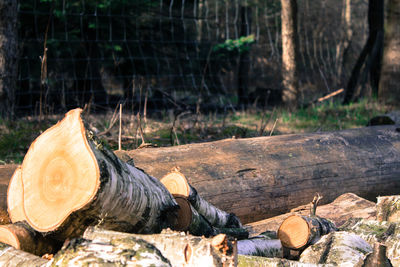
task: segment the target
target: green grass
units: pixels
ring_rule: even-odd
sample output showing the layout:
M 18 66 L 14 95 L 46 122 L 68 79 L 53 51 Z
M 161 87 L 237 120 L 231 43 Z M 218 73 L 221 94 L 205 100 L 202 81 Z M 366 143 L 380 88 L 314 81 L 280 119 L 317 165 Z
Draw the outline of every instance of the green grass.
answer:
M 224 114 L 211 113 L 206 115 L 201 115 L 190 114 L 181 118 L 175 122 L 175 126 L 172 130 L 172 120 L 166 116 L 161 120 L 147 118 L 147 125 L 142 125 L 143 131 L 143 138 L 145 142 L 160 146 L 165 146 L 217 140 L 227 138 L 243 138 L 270 135 L 324 131 L 332 131 L 365 126 L 372 117 L 387 112 L 389 108 L 373 100 L 364 99 L 359 102 L 344 106 L 336 102 L 327 102 L 319 105 L 297 110 L 293 112 L 280 108 L 265 111 L 253 110 L 242 112 L 232 112 Z M 0 120 L 0 164 L 13 162 L 21 163 L 27 150 L 34 139 L 50 126 L 56 123 L 57 119 L 53 117 L 39 123 L 36 119 L 28 118 L 20 119 L 12 122 Z M 138 124 L 134 116 L 124 113 L 123 122 L 123 135 L 130 137 L 123 139 L 122 149 L 134 149 L 142 143 L 142 137 L 138 129 Z M 87 121 L 101 132 L 109 127 L 112 114 L 90 115 Z M 106 146 L 112 149 L 118 149 L 118 123 L 116 123 L 109 133 L 100 137 Z

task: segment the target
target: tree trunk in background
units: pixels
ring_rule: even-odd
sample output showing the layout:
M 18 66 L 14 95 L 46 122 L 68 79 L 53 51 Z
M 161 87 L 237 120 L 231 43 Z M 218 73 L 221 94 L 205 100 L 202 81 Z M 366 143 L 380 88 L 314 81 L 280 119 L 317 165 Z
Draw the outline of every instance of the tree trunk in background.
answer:
M 282 8 L 281 12 L 282 30 L 282 71 L 283 87 L 282 96 L 284 104 L 290 107 L 293 107 L 293 105 L 297 105 L 299 85 L 298 82 L 298 69 L 297 65 L 299 53 L 298 50 L 299 45 L 298 44 L 297 21 L 297 0 L 281 0 L 281 4 Z
M 17 1 L 9 0 L 0 0 L 0 115 L 7 115 L 11 118 L 14 114 L 15 110 L 15 92 L 18 67 L 17 67 L 18 39 L 17 14 L 18 7 Z
M 381 64 L 383 41 L 384 8 L 384 1 L 378 0 L 370 0 L 369 3 L 368 14 L 369 36 L 365 45 L 353 69 L 347 85 L 344 100 L 343 99 L 344 104 L 348 104 L 355 99 L 356 90 L 359 80 L 363 77 L 360 77 L 363 66 L 364 68 L 365 77 L 369 71 L 370 82 L 373 92 L 378 93 L 378 88 L 381 68 Z
M 382 78 L 380 83 L 379 98 L 390 104 L 400 105 L 400 47 L 400 0 L 389 0 L 387 7 L 387 17 L 385 30 L 385 34 L 384 55 L 382 65 L 382 73 L 381 71 Z
M 352 13 L 351 4 L 352 0 L 343 0 L 343 6 L 344 4 L 342 16 L 344 30 L 344 34 L 343 38 L 336 48 L 336 57 L 337 73 L 337 77 L 338 83 L 341 83 L 344 70 L 346 69 L 348 58 L 349 52 L 351 49 L 351 45 L 353 37 L 352 20 Z
M 238 101 L 239 107 L 245 107 L 248 103 L 248 86 L 249 80 L 250 58 L 249 51 L 243 51 L 240 55 L 239 59 L 238 74 Z M 241 29 L 240 36 L 246 36 L 250 35 L 251 31 L 251 22 L 252 24 L 251 16 L 252 12 L 250 6 L 240 6 L 241 22 Z

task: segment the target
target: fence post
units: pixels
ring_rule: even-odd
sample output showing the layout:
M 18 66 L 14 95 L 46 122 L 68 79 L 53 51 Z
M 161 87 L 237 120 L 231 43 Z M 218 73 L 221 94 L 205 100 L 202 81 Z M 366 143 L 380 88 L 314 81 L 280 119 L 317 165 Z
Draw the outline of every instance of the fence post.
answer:
M 7 116 L 11 119 L 14 115 L 15 111 L 15 100 L 16 102 L 15 94 L 17 82 L 17 76 L 18 68 L 17 64 L 18 44 L 18 29 L 17 25 L 18 9 L 17 1 L 13 0 L 0 0 L 0 116 Z

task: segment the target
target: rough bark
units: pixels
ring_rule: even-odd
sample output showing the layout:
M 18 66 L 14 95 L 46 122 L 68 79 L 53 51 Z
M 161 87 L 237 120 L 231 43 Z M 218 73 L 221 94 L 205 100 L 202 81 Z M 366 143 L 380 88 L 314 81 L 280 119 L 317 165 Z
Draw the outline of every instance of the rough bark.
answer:
M 298 76 L 298 69 L 297 64 L 299 55 L 297 25 L 297 0 L 281 0 L 282 46 L 282 70 L 283 86 L 282 97 L 283 101 L 287 106 L 292 107 L 297 105 L 299 85 Z
M 213 238 L 208 239 L 203 237 L 198 237 L 187 235 L 183 233 L 168 230 L 164 230 L 161 234 L 146 235 L 130 234 L 120 232 L 108 231 L 93 227 L 89 227 L 85 232 L 83 237 L 97 242 L 102 242 L 119 244 L 123 244 L 127 243 L 131 240 L 141 239 L 152 244 L 159 249 L 162 254 L 168 258 L 172 266 L 235 266 L 236 262 L 236 244 L 228 240 L 225 235 L 219 235 Z
M 189 184 L 185 176 L 176 168 L 175 168 L 160 180 L 170 193 L 174 195 L 178 195 L 186 197 L 190 202 L 191 205 L 196 209 L 198 213 L 205 217 L 210 223 L 213 226 L 219 228 L 241 228 L 242 226 L 239 219 L 232 213 L 228 213 L 224 211 L 219 209 L 205 200 L 198 194 L 196 189 Z
M 388 196 L 378 197 L 377 200 L 377 220 L 381 222 L 383 221 L 394 222 L 399 222 L 400 224 L 400 195 L 395 195 L 397 196 Z
M 229 139 L 208 143 L 159 148 L 146 148 L 125 152 L 134 160 L 135 165 L 155 177 L 161 178 L 177 165 L 193 186 L 203 198 L 220 209 L 237 215 L 243 223 L 252 222 L 285 213 L 300 205 L 308 203 L 317 192 L 324 196 L 320 204 L 329 203 L 342 194 L 350 192 L 373 201 L 379 195 L 390 195 L 398 193 L 400 189 L 400 132 L 393 126 L 377 126 L 333 132 L 286 135 L 245 139 Z
M 400 224 L 398 223 L 379 222 L 374 220 L 355 219 L 351 219 L 344 225 L 340 229 L 343 231 L 354 233 L 361 237 L 366 241 L 372 246 L 377 242 L 383 243 L 387 247 L 386 254 L 389 259 L 394 266 L 400 266 Z
M 400 100 L 400 15 L 398 11 L 400 10 L 400 0 L 390 0 L 387 4 L 387 13 L 385 29 L 384 46 L 384 53 L 382 63 L 381 78 L 379 86 L 379 99 L 391 104 L 399 106 Z
M 278 230 L 278 237 L 281 241 L 283 246 L 287 248 L 297 250 L 301 250 L 305 248 L 310 245 L 314 244 L 324 235 L 337 230 L 336 226 L 328 220 L 320 217 L 314 216 L 309 216 L 293 215 L 284 220 Z
M 357 235 L 345 232 L 332 232 L 327 235 L 323 236 L 317 243 L 304 250 L 301 255 L 299 261 L 304 263 L 321 264 L 332 264 L 338 266 L 362 266 L 364 260 L 368 254 L 372 252 L 372 248 L 367 242 Z
M 13 224 L 3 225 L 0 226 L 0 242 L 10 245 L 17 249 L 36 255 L 41 256 L 45 254 L 54 254 L 57 250 L 61 248 L 61 243 L 54 240 L 49 237 L 44 237 L 39 233 L 37 232 L 24 222 L 18 222 Z
M 9 119 L 13 116 L 15 111 L 15 96 L 17 76 L 18 66 L 18 26 L 17 22 L 18 14 L 18 2 L 13 0 L 1 0 L 0 3 L 0 116 L 8 115 Z
M 121 161 L 110 151 L 103 147 L 93 134 L 85 129 L 81 116 L 81 109 L 76 109 L 67 113 L 63 120 L 40 135 L 31 145 L 22 163 L 23 201 L 24 209 L 27 222 L 36 230 L 42 232 L 51 232 L 56 239 L 63 240 L 81 235 L 88 225 L 101 224 L 104 228 L 128 232 L 149 233 L 159 232 L 164 228 L 170 226 L 170 218 L 178 207 L 173 198 L 159 181 L 131 165 Z
M 331 220 L 338 228 L 351 218 L 375 219 L 376 215 L 376 210 L 375 203 L 362 198 L 352 193 L 347 193 L 336 198 L 333 202 L 326 205 L 319 206 L 317 212 L 318 216 Z M 274 217 L 245 225 L 245 227 L 249 230 L 250 236 L 254 236 L 268 230 L 277 231 L 279 227 L 285 219 L 292 215 L 305 215 L 309 214 L 309 205 L 303 205 L 296 208 L 292 209 L 290 213 L 284 214 Z
M 7 266 L 30 267 L 36 267 L 43 266 L 48 263 L 48 260 L 39 257 L 21 250 L 15 249 L 16 248 L 10 246 L 3 243 L 0 243 L 0 266 Z
M 238 267 L 274 267 L 278 266 L 287 267 L 330 267 L 335 265 L 327 264 L 317 264 L 301 263 L 301 262 L 284 259 L 276 258 L 271 258 L 255 256 L 243 255 L 238 255 Z
M 21 167 L 18 167 L 15 171 L 13 175 L 10 180 L 7 192 L 7 208 L 10 220 L 14 223 L 19 221 L 23 221 L 26 219 L 23 207 L 23 190 L 22 192 L 23 187 L 21 177 Z
M 158 266 L 171 266 L 169 260 L 164 257 L 158 249 L 144 240 L 132 238 L 124 240 L 113 240 L 113 242 L 103 242 L 93 241 L 80 238 L 72 240 L 57 253 L 51 261 L 48 266 Z

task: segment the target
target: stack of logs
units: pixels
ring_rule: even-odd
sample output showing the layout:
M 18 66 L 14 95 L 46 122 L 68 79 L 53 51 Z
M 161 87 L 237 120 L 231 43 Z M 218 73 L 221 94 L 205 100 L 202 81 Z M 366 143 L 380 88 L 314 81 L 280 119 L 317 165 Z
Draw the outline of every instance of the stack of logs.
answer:
M 114 153 L 105 147 L 87 127 L 81 117 L 82 110 L 76 109 L 67 113 L 64 119 L 40 135 L 31 145 L 21 166 L 16 169 L 8 185 L 7 204 L 10 223 L 0 226 L 0 265 L 5 266 L 43 266 L 109 264 L 132 266 L 140 265 L 175 266 L 301 266 L 311 264 L 362 266 L 400 266 L 400 196 L 379 197 L 377 204 L 350 193 L 344 194 L 328 205 L 317 207 L 321 199 L 318 194 L 308 206 L 301 206 L 288 213 L 268 219 L 243 225 L 235 214 L 221 210 L 201 196 L 184 175 L 185 170 L 174 167 L 157 179 L 136 166 L 136 160 L 128 153 Z M 237 190 L 243 190 L 240 181 L 236 181 Z M 243 216 L 245 222 L 249 222 L 250 216 Z M 239 175 L 245 175 L 249 171 L 244 169 Z M 391 138 L 399 138 L 391 133 Z

